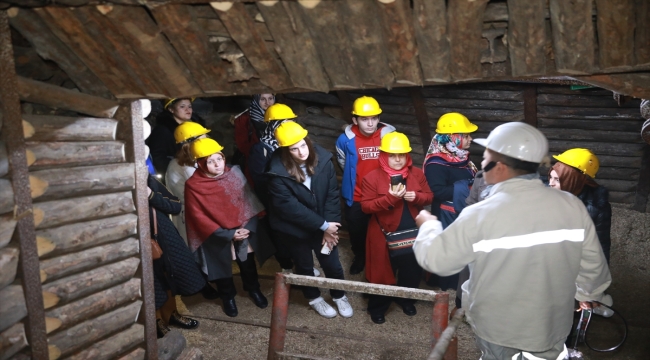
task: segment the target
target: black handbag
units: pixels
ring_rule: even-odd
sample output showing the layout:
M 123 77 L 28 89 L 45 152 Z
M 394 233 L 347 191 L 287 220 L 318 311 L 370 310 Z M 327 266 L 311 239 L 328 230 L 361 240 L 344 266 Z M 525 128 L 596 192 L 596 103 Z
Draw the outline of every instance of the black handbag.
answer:
M 412 247 L 418 234 L 419 230 L 418 228 L 415 228 L 391 232 L 387 232 L 383 229 L 379 223 L 378 219 L 376 219 L 379 225 L 381 230 L 384 234 L 386 239 L 388 249 L 391 257 L 395 257 L 408 254 L 413 253 Z

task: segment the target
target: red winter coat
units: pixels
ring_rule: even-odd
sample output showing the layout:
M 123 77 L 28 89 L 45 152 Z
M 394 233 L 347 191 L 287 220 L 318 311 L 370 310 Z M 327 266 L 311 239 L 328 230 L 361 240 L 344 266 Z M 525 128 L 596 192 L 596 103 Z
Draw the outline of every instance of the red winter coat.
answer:
M 395 231 L 399 225 L 402 215 L 404 204 L 403 199 L 395 197 L 388 192 L 390 184 L 390 178 L 382 169 L 378 168 L 369 173 L 363 180 L 361 187 L 362 191 L 361 207 L 363 212 L 372 215 L 369 223 L 366 241 L 366 268 L 365 272 L 367 280 L 372 283 L 394 285 L 396 281 L 390 262 L 390 257 L 387 247 L 385 237 L 378 223 L 379 222 L 385 231 Z M 422 170 L 411 166 L 406 182 L 406 191 L 416 191 L 416 199 L 408 204 L 408 208 L 414 219 L 424 206 L 432 203 L 433 196 Z

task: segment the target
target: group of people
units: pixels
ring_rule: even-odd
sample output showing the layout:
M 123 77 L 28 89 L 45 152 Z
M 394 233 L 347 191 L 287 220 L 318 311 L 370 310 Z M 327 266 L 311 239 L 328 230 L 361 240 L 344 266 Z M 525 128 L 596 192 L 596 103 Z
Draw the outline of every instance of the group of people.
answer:
M 503 354 L 532 353 L 537 355 L 560 354 L 571 325 L 574 297 L 587 307 L 592 300 L 611 305 L 611 297 L 603 293 L 611 281 L 608 268 L 611 212 L 606 189 L 593 181 L 599 166 L 597 157 L 587 149 L 571 149 L 559 155 L 549 174 L 549 188 L 539 180 L 538 169 L 549 150 L 545 136 L 534 127 L 518 122 L 499 125 L 487 139 L 471 139 L 478 127 L 459 112 L 441 116 L 421 169 L 413 166 L 409 138 L 380 120 L 381 109 L 375 98 L 364 96 L 354 100 L 351 122 L 336 141 L 336 159 L 343 172 L 340 191 L 332 154 L 313 142 L 288 105 L 276 104 L 273 94 L 254 95 L 250 108 L 235 121 L 244 130 L 236 137 L 241 165 L 229 165 L 220 144 L 207 136 L 210 130 L 190 119 L 191 99 L 173 99 L 164 106 L 174 120 L 160 123 L 152 133 L 173 131 L 175 144 L 151 150 L 157 171 L 164 170 L 169 191 L 152 177 L 149 182 L 151 214 L 155 214 L 163 256 L 154 262 L 159 329 L 169 324 L 188 328 L 198 326 L 198 321 L 180 315 L 170 304 L 171 294 L 189 295 L 202 291 L 206 298 L 221 297 L 226 315 L 237 316 L 231 261 L 238 263 L 244 288 L 258 307 L 265 308 L 269 303 L 260 291 L 255 258 L 261 263 L 273 254 L 283 270 L 316 277 L 314 254 L 327 278 L 344 279 L 344 272 L 338 256 L 339 229 L 344 214 L 354 257 L 349 274 L 364 273 L 370 283 L 417 288 L 426 269 L 429 285 L 457 289 L 456 306 L 466 309 L 485 359 L 503 358 Z M 343 290 L 330 290 L 336 309 L 326 302 L 317 287 L 300 287 L 311 307 L 324 317 L 351 317 L 354 313 Z M 413 300 L 371 295 L 368 300 L 368 311 L 373 322 L 381 325 L 393 300 L 411 317 L 417 313 Z M 485 147 L 481 172 L 468 158 L 471 141 Z M 175 234 L 168 227 L 166 214 L 174 214 Z M 536 331 L 524 329 L 533 320 Z M 601 306 L 600 313 L 607 316 L 607 308 Z M 431 204 L 431 213 L 422 210 Z

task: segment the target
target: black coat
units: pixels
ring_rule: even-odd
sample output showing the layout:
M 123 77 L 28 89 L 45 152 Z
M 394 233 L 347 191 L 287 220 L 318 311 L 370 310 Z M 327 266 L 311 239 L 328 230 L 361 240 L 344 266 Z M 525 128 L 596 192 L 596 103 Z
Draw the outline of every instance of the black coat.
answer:
M 453 201 L 454 191 L 454 182 L 461 180 L 470 180 L 474 178 L 471 172 L 467 166 L 460 167 L 454 166 L 456 164 L 445 165 L 434 163 L 425 165 L 424 170 L 427 181 L 434 196 L 431 208 L 431 213 L 439 218 L 440 214 L 440 205 L 446 201 Z
M 247 165 L 248 172 L 253 183 L 252 186 L 256 194 L 266 208 L 270 207 L 268 199 L 268 177 L 266 173 L 270 164 L 274 152 L 272 148 L 261 142 L 252 145 L 250 152 Z
M 175 129 L 179 125 L 174 118 L 171 112 L 165 110 L 156 117 L 156 125 L 153 129 L 151 134 L 146 142 L 149 147 L 155 170 L 158 174 L 165 175 L 170 161 L 174 158 L 178 149 L 175 141 L 174 134 Z M 198 115 L 192 114 L 192 121 L 196 122 L 203 126 L 206 124 Z
M 583 190 L 578 196 L 585 205 L 588 212 L 595 226 L 598 238 L 608 263 L 609 263 L 611 242 L 610 232 L 611 230 L 611 218 L 612 214 L 608 191 L 605 187 L 601 186 L 594 187 L 584 186 Z
M 155 210 L 157 225 L 157 240 L 163 252 L 162 257 L 154 261 L 154 281 L 156 308 L 161 308 L 167 299 L 167 290 L 171 290 L 173 295 L 192 295 L 203 289 L 206 283 L 199 267 L 185 242 L 178 232 L 168 215 L 180 214 L 181 204 L 178 198 L 171 194 L 165 186 L 150 175 L 148 179 L 148 187 L 153 191 L 149 197 L 149 213 L 151 221 L 151 234 L 154 235 L 153 218 Z
M 289 234 L 293 237 L 308 240 L 315 238 L 322 238 L 323 233 L 320 229 L 324 222 L 341 222 L 340 196 L 336 174 L 332 161 L 333 155 L 315 143 L 314 148 L 318 156 L 318 162 L 311 180 L 311 190 L 291 177 L 281 161 L 281 151 L 275 151 L 272 157 L 268 173 L 269 178 L 268 190 L 271 207 L 270 216 L 270 224 L 273 229 L 282 233 Z

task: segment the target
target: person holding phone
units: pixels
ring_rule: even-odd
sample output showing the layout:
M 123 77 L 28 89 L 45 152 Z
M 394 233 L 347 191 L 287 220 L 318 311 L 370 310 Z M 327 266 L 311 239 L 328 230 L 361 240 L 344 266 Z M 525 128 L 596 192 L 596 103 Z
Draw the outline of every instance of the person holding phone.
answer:
M 402 245 L 393 247 L 387 233 L 412 232 L 411 244 L 417 234 L 415 218 L 424 205 L 431 203 L 433 196 L 422 170 L 412 166 L 412 160 L 409 154 L 411 150 L 408 138 L 403 133 L 393 132 L 385 136 L 380 143 L 379 168 L 369 173 L 363 180 L 361 186 L 361 208 L 365 213 L 372 214 L 369 224 L 366 245 L 366 277 L 370 283 L 393 285 L 404 287 L 418 288 L 421 278 L 422 268 L 418 265 L 413 252 L 408 243 L 408 236 L 400 240 Z M 393 298 L 379 295 L 370 295 L 368 305 L 368 311 L 374 324 L 385 323 L 385 314 L 393 300 L 398 303 L 406 315 L 414 316 L 417 312 L 412 299 Z
M 431 213 L 440 219 L 444 227 L 450 225 L 455 219 L 460 211 L 458 204 L 463 204 L 469 192 L 469 188 L 477 172 L 477 168 L 469 158 L 469 150 L 472 139 L 470 134 L 476 131 L 479 127 L 472 123 L 463 115 L 459 113 L 448 113 L 441 116 L 437 123 L 436 132 L 427 151 L 423 165 L 423 170 L 434 197 L 431 207 Z M 441 288 L 443 290 L 456 289 L 458 284 L 458 274 L 442 277 L 431 273 L 426 281 L 428 285 Z M 460 300 L 455 305 L 460 308 Z
M 300 275 L 314 276 L 314 266 L 312 251 L 314 251 L 327 278 L 344 279 L 344 272 L 339 259 L 338 246 L 341 211 L 338 186 L 331 153 L 310 141 L 307 130 L 292 121 L 285 121 L 276 128 L 275 136 L 280 148 L 274 152 L 267 172 L 270 209 L 270 220 L 271 228 L 279 233 L 279 237 L 289 251 L 295 266 L 295 273 Z M 312 308 L 325 318 L 334 318 L 338 313 L 321 296 L 318 287 L 303 286 L 302 291 Z M 347 318 L 353 316 L 353 310 L 349 303 L 344 291 L 331 289 L 330 293 L 337 306 L 339 315 Z M 332 251 L 328 255 L 320 251 L 326 246 Z

